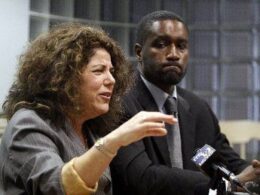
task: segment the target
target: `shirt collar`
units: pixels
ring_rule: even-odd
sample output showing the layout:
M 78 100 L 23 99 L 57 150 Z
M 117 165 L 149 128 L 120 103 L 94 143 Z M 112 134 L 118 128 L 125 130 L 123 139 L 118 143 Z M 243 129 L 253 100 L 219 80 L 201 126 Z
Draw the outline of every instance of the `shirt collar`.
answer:
M 169 95 L 169 94 L 165 92 L 147 80 L 141 75 L 141 78 L 148 89 L 151 93 L 157 105 L 159 110 L 162 111 L 163 109 L 163 108 L 165 101 Z M 177 99 L 177 90 L 175 85 L 174 88 L 172 95 L 171 93 L 172 98 L 173 97 Z

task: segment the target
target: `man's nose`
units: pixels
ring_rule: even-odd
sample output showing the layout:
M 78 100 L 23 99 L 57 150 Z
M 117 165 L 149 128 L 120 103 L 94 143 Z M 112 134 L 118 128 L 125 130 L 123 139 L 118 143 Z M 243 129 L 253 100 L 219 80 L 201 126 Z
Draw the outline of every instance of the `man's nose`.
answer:
M 179 60 L 180 56 L 179 52 L 175 45 L 173 44 L 170 46 L 169 46 L 166 57 L 167 57 L 168 60 L 175 60 L 173 61 Z

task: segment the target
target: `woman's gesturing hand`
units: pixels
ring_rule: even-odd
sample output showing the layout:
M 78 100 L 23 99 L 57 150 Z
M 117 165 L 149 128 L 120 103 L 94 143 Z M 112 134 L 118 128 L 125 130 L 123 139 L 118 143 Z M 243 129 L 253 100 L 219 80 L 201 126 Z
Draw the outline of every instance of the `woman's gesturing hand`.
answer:
M 165 128 L 165 123 L 172 124 L 176 123 L 177 121 L 178 120 L 171 115 L 167 115 L 159 112 L 151 112 L 141 111 L 108 135 L 106 137 L 115 144 L 119 147 L 128 145 L 145 137 L 150 136 L 162 136 L 167 134 L 167 132 Z

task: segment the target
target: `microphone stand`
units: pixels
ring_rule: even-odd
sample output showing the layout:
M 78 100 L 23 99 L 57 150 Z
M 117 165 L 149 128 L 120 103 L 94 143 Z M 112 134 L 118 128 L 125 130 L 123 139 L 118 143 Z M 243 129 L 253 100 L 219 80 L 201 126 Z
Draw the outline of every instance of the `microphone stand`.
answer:
M 214 174 L 209 183 L 210 188 L 213 190 L 217 190 L 217 195 L 227 195 L 226 186 L 226 185 L 223 179 L 222 180 L 223 176 L 220 170 L 219 169 L 215 169 L 217 170 L 214 173 Z
M 247 195 L 253 195 L 253 193 L 249 191 L 246 187 L 241 185 L 238 181 L 231 179 L 230 183 L 231 187 L 231 191 L 227 191 L 226 184 L 224 180 L 223 179 L 223 173 L 219 170 L 221 169 L 216 169 L 209 183 L 209 187 L 213 190 L 217 190 L 217 195 L 234 195 L 238 194 L 236 192 L 237 186 L 243 187 L 242 188 L 246 191 L 242 194 Z

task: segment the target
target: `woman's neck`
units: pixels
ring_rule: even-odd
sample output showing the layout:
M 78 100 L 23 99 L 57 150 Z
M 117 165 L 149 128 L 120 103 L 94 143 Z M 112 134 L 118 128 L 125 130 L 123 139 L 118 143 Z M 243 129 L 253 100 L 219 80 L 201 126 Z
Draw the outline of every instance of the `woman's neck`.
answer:
M 73 129 L 79 137 L 82 143 L 86 146 L 87 144 L 85 136 L 82 130 L 82 126 L 84 122 L 84 120 L 74 119 L 78 117 L 71 117 L 71 119 L 70 119 Z M 79 116 L 78 118 L 80 118 Z

